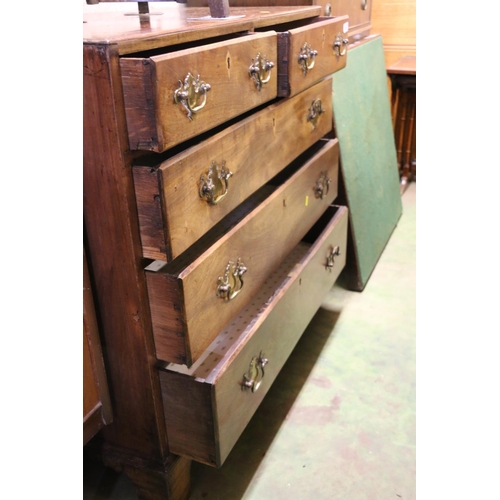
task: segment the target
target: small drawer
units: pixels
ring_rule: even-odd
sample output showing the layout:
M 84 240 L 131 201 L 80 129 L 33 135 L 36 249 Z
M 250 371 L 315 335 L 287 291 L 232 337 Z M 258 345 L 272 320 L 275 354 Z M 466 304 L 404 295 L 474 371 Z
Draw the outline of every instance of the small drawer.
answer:
M 291 99 L 283 100 L 254 114 L 206 140 L 159 164 L 144 161 L 134 166 L 133 171 L 143 254 L 146 258 L 170 261 L 177 257 L 237 206 L 332 129 L 332 79 L 327 79 Z M 313 123 L 311 117 L 314 110 L 313 105 L 319 99 L 323 112 Z
M 226 323 L 236 316 L 260 289 L 268 276 L 285 258 L 337 196 L 338 166 L 338 139 L 322 141 L 311 148 L 314 154 L 309 150 L 296 163 L 303 165 L 276 187 L 269 185 L 264 186 L 188 250 L 169 264 L 156 260 L 146 268 L 146 279 L 149 296 L 156 353 L 158 359 L 190 366 L 201 356 Z
M 171 452 L 213 466 L 221 466 L 263 399 L 300 337 L 339 275 L 345 264 L 348 217 L 348 208 L 330 206 L 313 229 L 270 277 L 243 313 L 223 329 L 198 362 L 189 369 L 180 365 L 164 364 L 160 366 L 160 382 L 164 405 L 169 447 Z
M 284 96 L 295 95 L 318 81 L 345 67 L 347 60 L 347 48 L 348 16 L 341 16 L 336 18 L 318 18 L 311 20 L 309 24 L 278 33 L 278 96 Z
M 122 57 L 120 63 L 130 149 L 161 152 L 181 142 L 193 137 L 276 97 L 277 91 L 277 49 L 276 32 L 258 33 L 224 41 L 148 57 Z

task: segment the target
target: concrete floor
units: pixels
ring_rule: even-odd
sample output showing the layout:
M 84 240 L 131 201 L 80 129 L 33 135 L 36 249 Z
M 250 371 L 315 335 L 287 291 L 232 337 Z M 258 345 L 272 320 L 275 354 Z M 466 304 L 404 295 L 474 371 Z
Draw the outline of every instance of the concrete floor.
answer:
M 191 500 L 263 500 L 272 499 L 357 500 L 416 499 L 416 271 L 416 184 L 411 182 L 402 197 L 403 214 L 363 292 L 352 292 L 343 288 L 341 278 L 325 299 L 322 307 L 313 319 L 261 405 L 221 469 L 193 463 Z M 136 500 L 137 496 L 127 478 L 105 470 L 100 464 L 87 459 L 84 463 L 84 500 Z

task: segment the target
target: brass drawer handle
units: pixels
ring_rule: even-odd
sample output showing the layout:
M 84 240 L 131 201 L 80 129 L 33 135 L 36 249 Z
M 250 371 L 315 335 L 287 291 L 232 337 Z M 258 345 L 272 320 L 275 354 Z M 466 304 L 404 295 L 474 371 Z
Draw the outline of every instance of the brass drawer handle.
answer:
M 209 205 L 215 205 L 224 199 L 228 192 L 228 179 L 233 175 L 231 171 L 225 168 L 225 162 L 223 159 L 221 166 L 220 166 L 213 160 L 207 173 L 201 175 L 200 179 L 199 194 L 200 198 L 204 199 Z
M 345 55 L 347 51 L 347 46 L 349 42 L 348 38 L 344 38 L 342 34 L 338 33 L 335 38 L 335 40 L 333 44 L 333 49 L 337 57 L 340 57 Z
M 361 6 L 362 10 L 366 10 L 367 8 L 368 0 L 361 0 Z
M 318 98 L 313 101 L 310 108 L 308 112 L 307 121 L 311 122 L 314 130 L 315 128 L 320 115 L 324 113 L 325 111 L 322 107 L 321 99 Z
M 246 266 L 243 263 L 239 257 L 236 263 L 229 261 L 225 269 L 224 275 L 218 277 L 217 296 L 222 299 L 228 301 L 233 299 L 241 290 L 244 283 L 242 277 L 247 270 Z
M 211 88 L 210 84 L 200 80 L 199 74 L 196 79 L 189 72 L 183 82 L 179 80 L 180 87 L 174 92 L 174 101 L 177 105 L 179 103 L 183 105 L 187 112 L 187 116 L 192 122 L 193 118 L 193 114 L 198 112 L 206 105 L 207 93 Z
M 331 273 L 331 271 L 334 266 L 334 261 L 335 257 L 340 255 L 341 254 L 339 246 L 335 246 L 330 249 L 327 255 L 327 260 L 325 265 L 325 269 L 329 270 Z
M 308 71 L 312 69 L 315 63 L 315 57 L 317 56 L 318 52 L 312 49 L 309 43 L 305 42 L 301 49 L 298 59 L 298 63 L 302 66 L 304 76 L 306 76 Z
M 263 84 L 265 84 L 270 81 L 271 75 L 271 70 L 274 66 L 274 62 L 268 61 L 265 55 L 261 57 L 260 53 L 258 53 L 256 59 L 252 59 L 252 63 L 249 68 L 248 72 L 250 77 L 254 80 L 259 92 L 261 89 Z
M 328 193 L 331 180 L 328 176 L 326 170 L 325 172 L 321 172 L 320 176 L 316 182 L 316 184 L 314 188 L 315 196 L 316 198 L 323 199 L 324 196 Z
M 264 366 L 268 363 L 268 359 L 264 357 L 262 350 L 259 356 L 254 356 L 251 361 L 249 367 L 248 371 L 243 376 L 243 381 L 241 384 L 242 390 L 249 389 L 253 392 L 256 392 L 260 386 L 265 375 L 264 370 Z

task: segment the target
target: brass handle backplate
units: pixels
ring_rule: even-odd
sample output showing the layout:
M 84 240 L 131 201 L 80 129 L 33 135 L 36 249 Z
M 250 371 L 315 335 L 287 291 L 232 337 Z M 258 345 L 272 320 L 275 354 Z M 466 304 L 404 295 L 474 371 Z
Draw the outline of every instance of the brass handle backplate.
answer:
M 268 83 L 271 77 L 271 70 L 274 66 L 274 62 L 268 61 L 265 55 L 261 57 L 260 53 L 258 53 L 256 59 L 252 59 L 252 63 L 249 68 L 248 72 L 250 77 L 254 80 L 258 91 L 261 91 L 262 85 Z
M 256 392 L 260 386 L 265 375 L 264 370 L 264 366 L 268 363 L 268 359 L 264 357 L 262 350 L 259 355 L 253 357 L 250 363 L 248 371 L 243 375 L 243 380 L 241 384 L 242 390 L 249 389 L 253 392 Z
M 242 277 L 247 270 L 246 266 L 243 263 L 239 257 L 236 263 L 229 261 L 225 269 L 224 275 L 218 277 L 217 296 L 225 301 L 232 300 L 241 290 L 244 283 Z
M 228 194 L 228 179 L 233 175 L 232 172 L 225 168 L 225 162 L 223 159 L 221 166 L 220 166 L 213 160 L 207 173 L 200 176 L 199 196 L 211 205 L 216 205 Z
M 314 66 L 315 62 L 315 58 L 318 54 L 317 50 L 312 49 L 309 43 L 305 42 L 300 51 L 298 59 L 298 63 L 302 66 L 302 70 L 305 77 L 309 69 L 310 71 Z
M 349 42 L 349 41 L 346 37 L 345 39 L 342 33 L 338 33 L 335 38 L 333 45 L 333 49 L 337 57 L 340 57 L 345 55 L 347 51 L 347 46 Z
M 326 171 L 320 174 L 320 176 L 316 182 L 314 189 L 315 194 L 316 198 L 323 199 L 324 196 L 328 193 L 331 180 L 328 176 Z
M 196 79 L 189 72 L 183 82 L 179 80 L 179 88 L 174 93 L 174 101 L 177 105 L 179 103 L 183 105 L 187 112 L 187 116 L 192 122 L 193 118 L 193 114 L 198 112 L 206 105 L 207 93 L 211 88 L 210 84 L 208 84 L 201 80 L 199 74 Z
M 321 99 L 318 98 L 313 101 L 310 108 L 308 112 L 307 121 L 311 122 L 313 129 L 315 129 L 320 115 L 324 113 L 325 111 L 322 107 Z
M 331 272 L 331 271 L 334 266 L 334 261 L 335 257 L 340 255 L 341 254 L 339 246 L 333 246 L 335 247 L 331 247 L 327 255 L 327 260 L 325 266 L 325 268 Z

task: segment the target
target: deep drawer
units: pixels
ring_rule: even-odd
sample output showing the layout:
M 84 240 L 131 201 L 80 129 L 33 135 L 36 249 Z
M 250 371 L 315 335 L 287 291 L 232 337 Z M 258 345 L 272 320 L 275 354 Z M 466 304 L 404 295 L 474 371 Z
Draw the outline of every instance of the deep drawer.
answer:
M 345 265 L 348 215 L 348 208 L 331 206 L 308 236 L 320 233 L 312 243 L 301 242 L 278 269 L 273 273 L 243 314 L 225 328 L 191 369 L 176 365 L 162 365 L 160 378 L 170 452 L 213 466 L 221 466 L 259 405 L 305 329 Z M 330 258 L 338 247 L 340 255 Z
M 284 96 L 295 95 L 321 79 L 345 67 L 347 60 L 347 46 L 348 16 L 342 16 L 335 18 L 318 18 L 312 20 L 306 25 L 283 32 L 278 33 L 278 96 Z
M 245 199 L 273 177 L 287 165 L 332 129 L 332 85 L 330 77 L 291 99 L 284 100 L 256 113 L 197 145 L 192 147 L 160 164 L 137 164 L 133 169 L 143 254 L 146 258 L 170 261 L 177 257 Z M 323 112 L 314 123 L 310 120 L 312 103 L 321 100 Z
M 120 60 L 129 142 L 130 149 L 161 152 L 187 139 L 191 138 L 276 97 L 277 93 L 277 68 L 269 68 L 269 64 L 277 65 L 277 49 L 276 32 L 270 31 L 164 54 L 137 58 L 127 57 Z M 261 68 L 252 73 L 249 68 L 255 65 Z
M 146 278 L 149 295 L 155 345 L 157 358 L 165 361 L 191 365 L 198 359 L 228 321 L 235 317 L 260 289 L 267 278 L 308 231 L 337 195 L 338 167 L 338 139 L 322 141 L 313 147 L 317 152 L 286 180 L 281 182 L 276 188 L 266 185 L 233 212 L 232 217 L 240 210 L 244 217 L 234 224 L 227 218 L 187 251 L 169 264 L 156 260 L 146 268 Z M 310 155 L 309 149 L 304 155 Z

